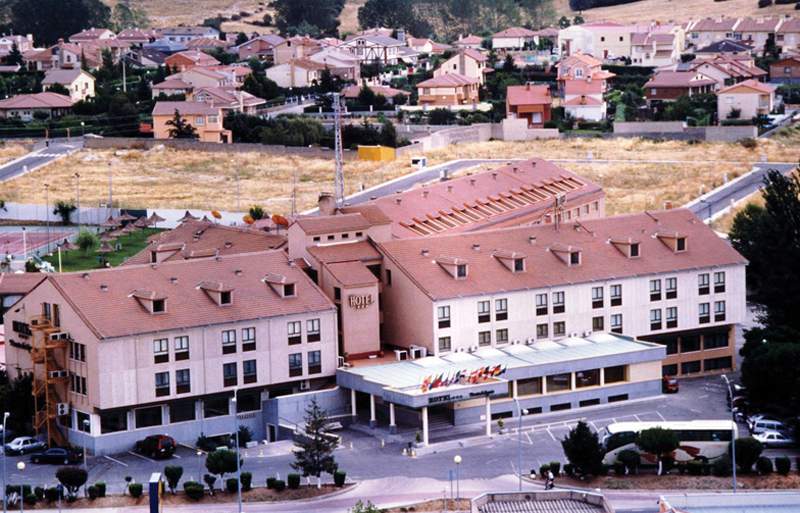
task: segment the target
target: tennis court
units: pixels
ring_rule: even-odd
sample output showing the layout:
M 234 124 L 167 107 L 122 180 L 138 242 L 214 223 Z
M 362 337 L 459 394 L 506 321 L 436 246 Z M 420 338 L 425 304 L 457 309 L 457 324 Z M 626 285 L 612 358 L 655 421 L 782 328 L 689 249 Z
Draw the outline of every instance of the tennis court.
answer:
M 54 250 L 57 243 L 72 235 L 72 231 L 65 231 L 62 229 L 55 229 L 51 228 L 49 232 L 38 227 L 35 231 L 29 230 L 24 231 L 18 228 L 5 231 L 0 231 L 0 257 L 9 254 L 17 259 L 25 256 L 26 251 L 29 256 L 35 254 L 43 255 L 47 252 L 48 246 L 48 240 L 50 250 Z

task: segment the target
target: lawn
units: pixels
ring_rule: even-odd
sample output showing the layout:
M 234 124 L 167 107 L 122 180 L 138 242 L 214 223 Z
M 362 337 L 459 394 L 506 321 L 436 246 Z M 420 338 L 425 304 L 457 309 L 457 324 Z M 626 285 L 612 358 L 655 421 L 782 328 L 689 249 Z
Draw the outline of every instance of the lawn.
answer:
M 160 229 L 145 228 L 120 237 L 114 242 L 108 243 L 115 247 L 117 242 L 121 245 L 121 249 L 110 254 L 98 254 L 93 250 L 87 253 L 79 249 L 67 251 L 61 253 L 62 272 L 69 272 L 103 268 L 103 259 L 111 266 L 118 266 L 131 256 L 139 252 L 146 247 L 148 237 L 163 230 Z M 59 268 L 58 252 L 44 259 L 52 264 L 57 272 Z

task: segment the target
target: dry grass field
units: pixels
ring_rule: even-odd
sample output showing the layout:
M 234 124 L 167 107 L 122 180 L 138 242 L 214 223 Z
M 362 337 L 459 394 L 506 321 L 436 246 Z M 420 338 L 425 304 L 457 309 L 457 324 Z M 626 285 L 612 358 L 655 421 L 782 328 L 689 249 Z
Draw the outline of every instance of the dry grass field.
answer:
M 705 0 L 642 0 L 632 3 L 592 9 L 582 12 L 583 17 L 588 21 L 614 20 L 619 22 L 672 21 L 683 22 L 694 18 L 712 16 L 761 16 L 783 14 L 796 14 L 793 4 L 775 5 L 760 10 L 757 6 L 757 0 L 727 0 L 723 1 Z M 553 5 L 558 17 L 565 15 L 571 17 L 577 14 L 569 8 L 569 0 L 553 0 Z
M 0 166 L 23 155 L 29 150 L 24 145 L 16 143 L 2 143 L 0 146 Z

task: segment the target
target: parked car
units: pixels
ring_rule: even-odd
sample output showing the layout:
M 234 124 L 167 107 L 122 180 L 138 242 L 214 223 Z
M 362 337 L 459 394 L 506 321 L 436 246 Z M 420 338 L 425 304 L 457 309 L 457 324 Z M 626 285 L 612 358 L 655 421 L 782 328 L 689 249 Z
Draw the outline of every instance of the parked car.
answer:
M 795 440 L 777 431 L 765 431 L 754 435 L 753 438 L 759 441 L 766 447 L 786 447 L 795 445 Z
M 662 379 L 662 393 L 675 393 L 679 392 L 679 383 L 676 377 L 672 376 L 664 376 Z
M 756 420 L 750 428 L 751 434 L 757 434 L 762 433 L 768 431 L 773 431 L 784 432 L 788 430 L 788 427 L 781 421 L 769 418 L 761 418 L 763 419 Z
M 136 452 L 155 459 L 160 458 L 169 458 L 174 454 L 176 447 L 175 441 L 171 436 L 161 434 L 163 435 L 151 435 L 137 442 L 135 448 Z
M 30 457 L 31 463 L 56 464 L 61 464 L 65 465 L 78 463 L 82 461 L 82 452 L 78 450 L 58 447 L 53 447 L 40 452 L 33 453 Z
M 5 454 L 12 455 L 25 454 L 33 452 L 41 451 L 47 448 L 46 444 L 32 437 L 26 436 L 16 438 L 4 446 Z

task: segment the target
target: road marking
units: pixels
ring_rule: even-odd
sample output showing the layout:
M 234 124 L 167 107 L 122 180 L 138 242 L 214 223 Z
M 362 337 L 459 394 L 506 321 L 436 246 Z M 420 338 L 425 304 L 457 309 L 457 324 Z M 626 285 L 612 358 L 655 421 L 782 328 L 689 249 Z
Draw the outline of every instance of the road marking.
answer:
M 548 433 L 554 442 L 556 442 L 557 441 L 555 437 L 550 430 L 549 426 L 548 428 L 546 428 L 547 433 Z
M 182 457 L 176 454 L 173 454 L 172 457 L 174 458 L 181 459 Z
M 107 455 L 104 455 L 105 458 L 113 462 L 121 465 L 125 467 L 128 467 L 129 465 L 121 461 L 111 457 Z
M 591 425 L 595 432 L 597 432 L 599 431 L 597 427 L 596 426 L 593 421 L 589 421 L 590 426 Z
M 640 417 L 639 419 L 638 415 L 634 414 L 633 417 L 639 422 L 641 422 Z
M 525 435 L 528 440 L 528 441 L 532 446 L 533 444 L 533 442 L 530 436 L 527 432 L 524 432 Z
M 658 411 L 654 412 L 661 418 L 661 420 L 666 422 L 666 420 L 662 414 Z
M 158 462 L 152 459 L 140 454 L 136 453 L 132 451 L 128 451 L 128 454 L 142 459 L 148 461 L 155 463 L 159 463 Z

